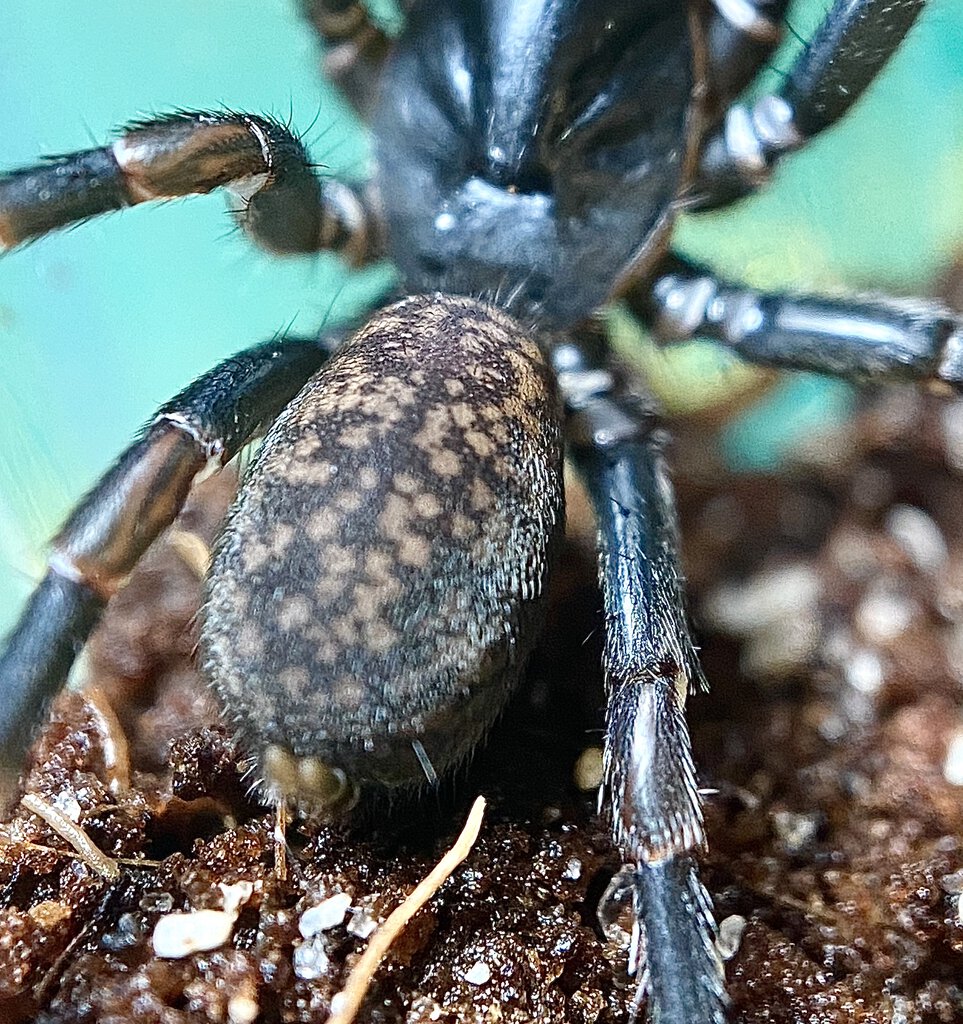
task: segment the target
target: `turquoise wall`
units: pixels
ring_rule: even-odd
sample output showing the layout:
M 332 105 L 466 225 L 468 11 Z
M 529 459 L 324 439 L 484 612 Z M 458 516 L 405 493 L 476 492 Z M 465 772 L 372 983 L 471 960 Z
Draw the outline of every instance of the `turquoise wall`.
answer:
M 0 259 L 0 630 L 6 626 L 43 565 L 43 540 L 152 410 L 185 382 L 232 351 L 286 328 L 307 333 L 329 315 L 338 316 L 366 303 L 384 282 L 379 272 L 350 276 L 333 256 L 279 261 L 261 255 L 230 227 L 221 196 L 126 211 L 39 241 Z M 367 151 L 350 112 L 318 78 L 316 45 L 290 4 L 280 0 L 132 3 L 127 0 L 5 0 L 0 15 L 0 167 L 16 167 L 41 155 L 88 147 L 129 118 L 172 107 L 229 106 L 276 113 L 303 127 L 312 156 L 338 174 L 363 175 Z M 935 1 L 908 45 L 849 121 L 781 170 L 772 191 L 733 212 L 683 226 L 685 248 L 738 276 L 766 285 L 909 290 L 924 288 L 963 237 L 963 5 Z M 806 4 L 794 14 L 794 26 L 805 36 L 824 4 Z

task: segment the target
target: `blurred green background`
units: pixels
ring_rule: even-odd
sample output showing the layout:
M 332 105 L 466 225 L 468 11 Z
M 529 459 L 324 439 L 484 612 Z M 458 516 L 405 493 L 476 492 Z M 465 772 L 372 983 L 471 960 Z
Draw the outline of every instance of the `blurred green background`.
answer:
M 284 329 L 309 333 L 329 316 L 339 318 L 369 303 L 384 285 L 384 270 L 351 275 L 333 256 L 280 261 L 259 254 L 231 226 L 220 195 L 123 212 L 39 241 L 0 259 L 0 631 L 5 630 L 42 567 L 45 538 L 157 405 L 225 354 Z M 121 0 L 6 0 L 0 11 L 0 169 L 32 162 L 37 156 L 101 144 L 112 128 L 134 117 L 173 107 L 229 106 L 279 114 L 303 130 L 312 156 L 338 175 L 363 176 L 368 151 L 351 113 L 318 76 L 318 47 L 291 0 L 170 0 L 148 5 Z M 896 59 L 847 122 L 787 164 L 768 193 L 732 211 L 684 224 L 678 240 L 689 252 L 754 284 L 815 289 L 926 290 L 963 241 L 963 4 L 936 0 Z M 847 392 L 803 379 L 773 398 L 802 425 L 847 402 Z M 805 38 L 827 5 L 805 0 L 792 12 L 792 26 Z M 773 447 L 739 445 L 743 462 L 765 464 Z M 747 437 L 756 431 L 751 417 L 740 428 Z

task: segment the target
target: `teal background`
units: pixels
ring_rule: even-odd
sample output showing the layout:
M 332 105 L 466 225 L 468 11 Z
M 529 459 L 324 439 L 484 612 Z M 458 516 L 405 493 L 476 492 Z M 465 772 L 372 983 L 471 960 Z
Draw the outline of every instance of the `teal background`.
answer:
M 384 284 L 384 269 L 350 275 L 335 257 L 279 260 L 261 255 L 232 229 L 220 195 L 127 211 L 54 235 L 0 258 L 0 631 L 6 627 L 43 566 L 43 541 L 154 408 L 196 375 L 232 351 L 284 329 L 307 332 L 370 302 Z M 318 76 L 318 47 L 292 4 L 276 0 L 177 0 L 140 5 L 124 0 L 6 0 L 0 11 L 0 168 L 30 163 L 38 156 L 101 144 L 113 126 L 159 109 L 224 105 L 276 113 L 303 129 L 312 157 L 337 175 L 363 176 L 368 151 L 351 113 Z M 733 211 L 682 225 L 678 241 L 690 252 L 756 285 L 827 289 L 925 290 L 963 241 L 963 5 L 937 0 L 882 78 L 845 123 L 782 167 L 772 190 Z M 808 381 L 792 384 L 774 399 L 791 434 L 793 416 L 804 426 L 847 404 L 848 391 Z M 740 427 L 747 439 L 730 439 L 734 456 L 750 466 L 769 462 L 783 442 L 759 441 L 751 418 Z M 798 4 L 792 22 L 802 36 L 810 34 L 825 4 Z M 705 363 L 702 349 L 683 363 Z

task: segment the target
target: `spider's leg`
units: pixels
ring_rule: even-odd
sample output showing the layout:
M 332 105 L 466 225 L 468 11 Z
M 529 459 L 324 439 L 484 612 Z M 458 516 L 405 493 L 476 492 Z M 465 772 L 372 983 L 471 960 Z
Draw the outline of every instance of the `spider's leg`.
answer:
M 701 8 L 705 48 L 707 94 L 705 98 L 704 114 L 709 118 L 709 128 L 721 121 L 726 109 L 752 81 L 760 70 L 771 58 L 782 37 L 782 26 L 790 0 L 713 0 Z
M 179 111 L 124 127 L 112 145 L 52 158 L 35 166 L 0 174 L 0 252 L 61 227 L 139 203 L 207 193 L 223 185 L 241 201 L 235 215 L 240 226 L 262 247 L 280 254 L 312 253 L 326 248 L 341 251 L 356 264 L 372 256 L 374 243 L 373 218 L 362 195 L 343 183 L 318 181 L 300 140 L 284 125 L 268 117 L 232 112 Z
M 720 126 L 704 142 L 699 169 L 687 203 L 689 208 L 707 209 L 731 203 L 767 183 L 773 167 L 783 156 L 796 150 L 844 116 L 883 69 L 925 6 L 925 0 L 835 0 L 814 36 L 799 57 L 780 89 L 749 103 L 736 103 L 728 109 Z M 717 0 L 726 7 L 734 0 Z
M 936 302 L 916 299 L 850 298 L 837 299 L 763 292 L 724 281 L 708 270 L 676 256 L 666 261 L 655 278 L 636 287 L 625 296 L 630 308 L 649 324 L 662 342 L 684 341 L 697 337 L 713 339 L 750 362 L 784 368 L 809 370 L 855 380 L 924 380 L 963 390 L 963 319 Z
M 654 1016 L 662 1024 L 723 1024 L 726 1004 L 722 966 L 714 944 L 715 927 L 709 898 L 698 877 L 694 851 L 704 843 L 703 822 L 684 711 L 687 694 L 703 682 L 687 623 L 678 565 L 674 501 L 663 455 L 664 436 L 648 401 L 633 394 L 611 365 L 601 340 L 591 349 L 587 340 L 559 345 L 552 355 L 567 410 L 567 435 L 576 465 L 590 495 L 597 519 L 606 628 L 604 663 L 607 695 L 604 792 L 611 808 L 615 841 L 636 872 L 636 902 L 647 939 L 647 963 L 643 980 Z
M 224 466 L 261 427 L 273 419 L 328 356 L 327 337 L 320 342 L 276 340 L 253 347 L 222 362 L 164 405 L 142 433 L 77 506 L 53 543 L 47 574 L 35 591 L 0 656 L 0 804 L 11 796 L 24 755 L 45 704 L 61 688 L 76 656 L 109 599 L 151 543 L 177 516 L 196 477 Z
M 391 44 L 391 38 L 371 16 L 362 0 L 300 0 L 300 6 L 325 46 L 323 69 L 325 76 L 338 86 L 359 114 L 364 117 L 370 112 L 377 94 L 377 85 L 383 63 Z

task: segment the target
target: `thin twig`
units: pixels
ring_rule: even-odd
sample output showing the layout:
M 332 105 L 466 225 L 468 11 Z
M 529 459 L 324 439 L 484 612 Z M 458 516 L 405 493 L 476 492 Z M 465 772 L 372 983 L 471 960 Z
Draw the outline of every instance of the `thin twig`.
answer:
M 7 847 L 54 855 L 58 857 L 84 861 L 84 858 L 79 856 L 76 851 L 66 850 L 13 837 L 10 833 L 8 826 L 0 826 L 0 847 Z M 118 864 L 126 867 L 155 869 L 160 867 L 163 861 L 140 857 L 110 857 Z
M 102 738 L 101 748 L 109 791 L 115 798 L 124 794 L 130 789 L 130 770 L 129 747 L 125 733 L 117 715 L 103 690 L 98 686 L 91 684 L 83 687 L 82 695 L 98 730 Z
M 22 797 L 21 804 L 29 811 L 47 823 L 53 831 L 72 846 L 82 861 L 103 877 L 112 880 L 119 876 L 120 870 L 117 861 L 100 850 L 82 827 L 69 819 L 61 810 L 34 794 L 28 793 Z
M 375 972 L 392 944 L 413 916 L 432 898 L 441 886 L 468 855 L 478 837 L 485 808 L 485 800 L 480 795 L 474 802 L 463 829 L 454 844 L 433 869 L 389 916 L 372 936 L 365 951 L 352 970 L 343 989 L 333 999 L 328 1024 L 351 1024 L 362 1004 Z
M 178 555 L 182 561 L 194 574 L 200 581 L 205 579 L 210 565 L 211 555 L 210 547 L 200 536 L 193 532 L 174 525 L 168 530 L 168 542 Z

